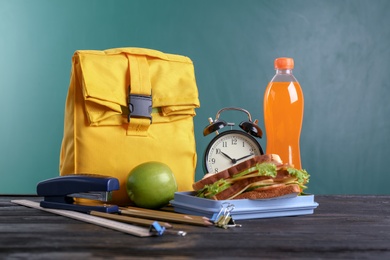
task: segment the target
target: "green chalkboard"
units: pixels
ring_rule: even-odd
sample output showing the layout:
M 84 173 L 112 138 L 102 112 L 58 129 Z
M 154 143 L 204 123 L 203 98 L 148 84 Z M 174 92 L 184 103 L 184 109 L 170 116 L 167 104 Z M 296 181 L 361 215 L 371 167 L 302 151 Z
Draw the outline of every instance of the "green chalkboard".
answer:
M 194 63 L 201 104 L 194 119 L 198 155 L 197 180 L 203 176 L 201 157 L 211 137 L 203 137 L 202 130 L 221 107 L 233 106 L 248 109 L 263 129 L 263 93 L 268 82 L 274 74 L 273 62 L 276 57 L 285 56 L 293 57 L 295 61 L 294 73 L 301 85 L 305 96 L 305 112 L 301 138 L 302 165 L 311 175 L 308 192 L 319 194 L 389 194 L 390 175 L 385 169 L 390 150 L 390 85 L 389 81 L 390 41 L 390 0 L 273 0 L 206 0 L 190 1 L 168 0 L 119 0 L 61 1 L 39 0 L 0 0 L 0 147 L 0 194 L 33 194 L 38 181 L 58 175 L 59 154 L 63 130 L 64 105 L 70 76 L 71 58 L 75 50 L 90 49 L 100 50 L 117 47 L 142 47 L 189 56 Z M 225 119 L 238 123 L 246 118 L 241 113 L 230 113 Z M 265 135 L 260 142 L 265 148 L 267 140 Z

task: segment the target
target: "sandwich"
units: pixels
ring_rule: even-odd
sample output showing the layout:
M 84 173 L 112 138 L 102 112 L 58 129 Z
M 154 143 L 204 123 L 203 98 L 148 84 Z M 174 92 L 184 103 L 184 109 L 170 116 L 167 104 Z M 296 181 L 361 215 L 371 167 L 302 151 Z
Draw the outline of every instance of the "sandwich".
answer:
M 265 199 L 278 197 L 286 195 L 297 195 L 302 193 L 309 181 L 310 175 L 304 170 L 294 168 L 293 165 L 283 163 L 279 156 L 275 154 L 267 154 L 256 156 L 242 162 L 234 166 L 214 174 L 206 174 L 204 178 L 194 183 L 193 188 L 196 192 L 196 196 L 216 200 L 247 199 Z

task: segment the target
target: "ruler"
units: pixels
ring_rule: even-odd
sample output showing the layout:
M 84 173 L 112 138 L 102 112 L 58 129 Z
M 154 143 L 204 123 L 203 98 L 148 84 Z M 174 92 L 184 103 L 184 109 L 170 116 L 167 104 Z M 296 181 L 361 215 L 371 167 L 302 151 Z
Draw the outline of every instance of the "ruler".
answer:
M 82 213 L 74 211 L 54 209 L 45 208 L 41 207 L 39 203 L 34 201 L 26 200 L 11 200 L 11 202 L 17 204 L 33 208 L 52 213 L 70 218 L 89 223 L 97 225 L 115 230 L 136 236 L 141 237 L 148 237 L 157 235 L 153 232 L 151 232 L 149 228 L 141 227 L 129 224 L 119 222 L 103 218 Z

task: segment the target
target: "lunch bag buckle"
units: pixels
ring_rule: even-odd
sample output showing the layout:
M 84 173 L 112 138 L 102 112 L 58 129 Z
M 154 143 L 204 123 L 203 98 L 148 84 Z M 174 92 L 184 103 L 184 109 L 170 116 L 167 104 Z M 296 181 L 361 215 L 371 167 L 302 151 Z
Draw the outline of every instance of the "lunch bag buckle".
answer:
M 150 121 L 152 121 L 152 115 L 151 117 L 152 107 L 152 97 L 151 95 L 147 95 L 129 94 L 128 97 L 128 107 L 129 111 L 128 116 L 128 123 L 132 117 L 137 118 L 149 118 Z

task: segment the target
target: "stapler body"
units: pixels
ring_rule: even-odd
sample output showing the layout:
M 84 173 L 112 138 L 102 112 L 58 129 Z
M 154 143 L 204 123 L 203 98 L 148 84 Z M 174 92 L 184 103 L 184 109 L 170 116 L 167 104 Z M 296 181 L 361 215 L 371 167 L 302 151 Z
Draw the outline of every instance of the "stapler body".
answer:
M 118 179 L 111 177 L 96 175 L 89 175 L 75 174 L 69 175 L 61 176 L 42 181 L 37 186 L 37 196 L 44 196 L 44 200 L 40 202 L 40 207 L 70 210 L 83 212 L 96 211 L 111 213 L 118 212 L 119 210 L 118 206 L 114 205 L 99 203 L 96 201 L 108 202 L 111 198 L 112 191 L 119 190 L 119 183 Z M 75 198 L 81 198 L 88 199 L 88 203 L 83 203 L 83 204 L 76 202 Z

